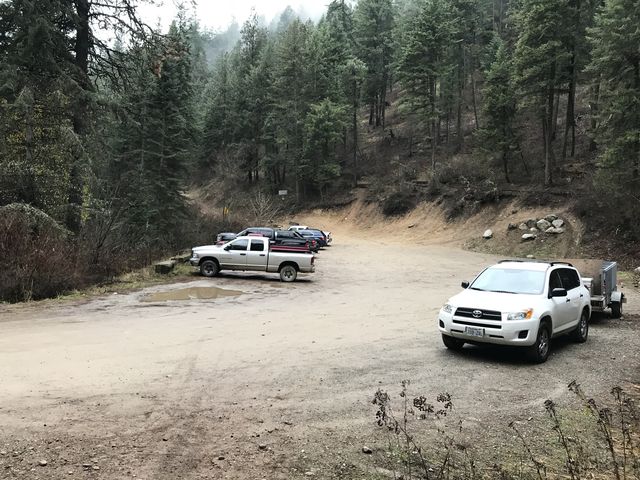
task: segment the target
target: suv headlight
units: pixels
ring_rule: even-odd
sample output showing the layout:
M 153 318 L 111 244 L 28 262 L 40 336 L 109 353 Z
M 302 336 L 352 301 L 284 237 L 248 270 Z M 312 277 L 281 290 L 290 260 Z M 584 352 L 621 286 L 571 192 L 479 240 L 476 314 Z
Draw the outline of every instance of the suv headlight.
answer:
M 507 320 L 527 320 L 532 318 L 533 314 L 533 309 L 528 309 L 517 312 L 515 312 L 507 313 Z
M 200 257 L 199 256 L 196 252 L 192 251 L 192 258 L 196 259 Z
M 453 311 L 453 307 L 452 305 L 447 303 L 442 308 L 442 310 L 443 312 L 451 314 Z

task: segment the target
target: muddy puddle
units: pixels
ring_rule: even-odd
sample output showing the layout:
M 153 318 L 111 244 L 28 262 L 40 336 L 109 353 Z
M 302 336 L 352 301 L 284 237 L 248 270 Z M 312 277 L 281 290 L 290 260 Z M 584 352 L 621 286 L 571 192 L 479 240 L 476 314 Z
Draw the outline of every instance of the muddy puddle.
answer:
M 147 296 L 142 299 L 143 302 L 152 302 L 175 301 L 193 300 L 200 299 L 207 300 L 231 297 L 235 297 L 243 294 L 244 292 L 240 291 L 223 289 L 216 287 L 192 287 L 182 289 L 156 293 Z

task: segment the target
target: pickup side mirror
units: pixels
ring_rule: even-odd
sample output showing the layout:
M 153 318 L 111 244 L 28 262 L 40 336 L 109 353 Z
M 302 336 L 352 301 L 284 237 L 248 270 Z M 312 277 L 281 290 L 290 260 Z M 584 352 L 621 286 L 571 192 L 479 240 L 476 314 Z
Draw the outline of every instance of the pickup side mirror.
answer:
M 562 288 L 554 288 L 551 292 L 549 296 L 550 298 L 563 297 L 567 297 L 567 293 L 566 289 Z
M 463 281 L 461 284 L 462 288 L 467 289 L 469 286 L 470 285 L 468 281 Z

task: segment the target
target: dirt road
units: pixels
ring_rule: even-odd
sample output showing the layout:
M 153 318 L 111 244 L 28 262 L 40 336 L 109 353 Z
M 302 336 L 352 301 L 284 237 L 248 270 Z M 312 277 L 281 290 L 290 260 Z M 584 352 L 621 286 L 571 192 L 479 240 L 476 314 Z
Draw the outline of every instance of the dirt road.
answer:
M 349 462 L 368 463 L 361 446 L 381 444 L 370 399 L 378 387 L 397 393 L 401 379 L 410 379 L 414 391 L 431 395 L 447 390 L 454 398 L 456 411 L 483 433 L 496 423 L 540 413 L 545 398 L 564 400 L 568 382 L 576 378 L 594 394 L 608 391 L 615 384 L 638 381 L 638 295 L 631 290 L 625 320 L 595 319 L 585 346 L 556 340 L 550 361 L 537 367 L 525 363 L 517 351 L 471 347 L 456 355 L 443 348 L 434 320 L 441 304 L 459 289 L 460 280 L 467 279 L 494 258 L 443 246 L 401 245 L 337 229 L 335 245 L 318 255 L 317 273 L 291 285 L 278 282 L 277 277 L 229 273 L 211 281 L 195 277 L 191 284 L 169 285 L 130 294 L 112 295 L 83 302 L 55 302 L 3 308 L 0 314 L 0 478 L 198 479 L 203 478 L 347 478 L 341 471 Z M 209 285 L 243 292 L 239 295 L 211 300 L 143 302 L 150 293 Z

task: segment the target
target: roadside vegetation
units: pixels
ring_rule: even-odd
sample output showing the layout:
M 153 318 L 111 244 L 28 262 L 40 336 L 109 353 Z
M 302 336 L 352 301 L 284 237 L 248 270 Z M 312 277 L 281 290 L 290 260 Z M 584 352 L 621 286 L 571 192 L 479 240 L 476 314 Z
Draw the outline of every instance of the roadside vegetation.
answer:
M 563 194 L 594 229 L 589 238 L 598 243 L 601 231 L 616 248 L 637 249 L 640 228 L 634 218 L 640 202 L 640 58 L 637 51 L 640 8 L 637 0 L 576 1 L 572 0 L 333 0 L 318 23 L 301 19 L 290 7 L 270 23 L 254 15 L 220 33 L 204 30 L 185 8 L 165 33 L 146 25 L 137 13 L 140 0 L 42 0 L 11 0 L 0 3 L 0 206 L 23 205 L 0 213 L 9 230 L 0 246 L 4 272 L 0 298 L 11 301 L 45 297 L 105 280 L 171 252 L 204 242 L 249 217 L 247 211 L 284 189 L 289 192 L 282 209 L 337 205 L 348 200 L 350 189 L 363 182 L 388 215 L 402 215 L 420 201 L 441 201 L 452 219 L 506 195 L 533 195 L 537 200 Z M 188 194 L 194 190 L 207 191 L 206 216 Z M 58 225 L 53 228 L 31 228 L 42 213 Z
M 617 386 L 612 388 L 608 399 L 591 399 L 579 384 L 573 380 L 567 387 L 576 400 L 568 405 L 560 405 L 548 399 L 544 403 L 545 418 L 533 417 L 511 421 L 497 434 L 503 436 L 499 449 L 492 449 L 485 438 L 473 441 L 475 433 L 469 432 L 464 419 L 457 416 L 452 395 L 443 392 L 434 397 L 415 396 L 410 393 L 410 382 L 403 381 L 397 397 L 378 389 L 373 400 L 376 410 L 375 418 L 380 431 L 382 448 L 375 452 L 374 461 L 387 477 L 410 479 L 481 479 L 487 478 L 544 480 L 556 478 L 584 479 L 591 478 L 631 479 L 640 477 L 640 451 L 637 443 L 640 426 L 636 401 L 624 390 Z M 490 436 L 496 432 L 485 432 Z

